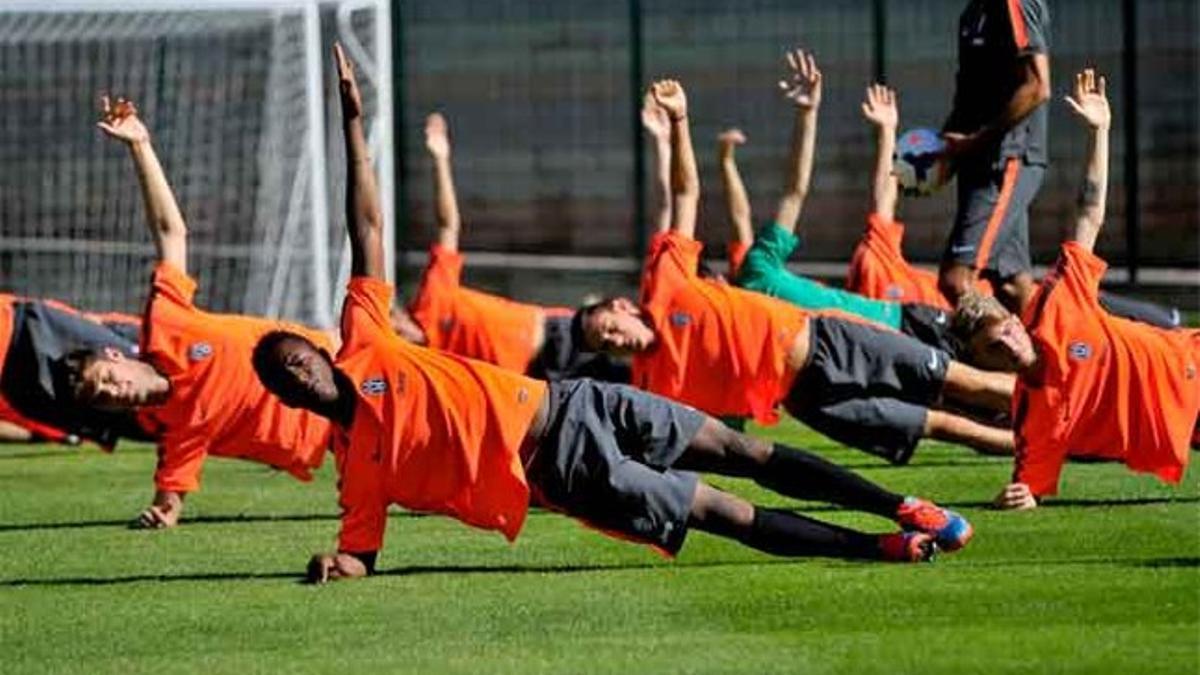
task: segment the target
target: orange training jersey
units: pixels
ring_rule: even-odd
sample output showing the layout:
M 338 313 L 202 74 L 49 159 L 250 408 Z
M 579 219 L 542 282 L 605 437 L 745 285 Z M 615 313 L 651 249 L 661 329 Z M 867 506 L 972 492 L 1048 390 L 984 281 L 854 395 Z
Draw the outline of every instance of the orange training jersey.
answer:
M 326 334 L 297 325 L 253 317 L 207 313 L 194 307 L 195 281 L 169 263 L 159 263 L 153 274 L 151 291 L 145 311 L 140 354 L 170 380 L 171 392 L 165 404 L 144 409 L 141 416 L 145 427 L 160 434 L 159 459 L 155 479 L 157 489 L 184 492 L 195 491 L 206 454 L 252 460 L 284 470 L 302 480 L 311 480 L 311 469 L 319 466 L 329 442 L 330 423 L 325 418 L 305 410 L 288 408 L 264 388 L 253 369 L 250 355 L 260 337 L 273 330 L 289 330 L 332 352 L 332 343 Z
M 728 278 L 731 280 L 737 279 L 740 270 L 750 249 L 750 245 L 738 240 L 727 242 Z
M 393 332 L 389 320 L 392 287 L 375 279 L 360 277 L 350 280 L 342 316 L 343 344 L 335 366 L 352 380 L 357 397 L 352 427 L 335 433 L 342 513 L 339 550 L 351 552 L 375 552 L 381 547 L 388 504 L 395 503 L 409 509 L 450 515 L 472 526 L 501 531 L 511 542 L 520 531 L 528 508 L 529 495 L 519 451 L 548 388 L 545 383 L 491 365 L 407 343 Z
M 1055 270 L 1045 278 L 1023 316 L 1042 362 L 1036 375 L 1019 377 L 1013 407 L 1016 453 L 1014 481 L 1027 483 L 1035 495 L 1055 494 L 1062 464 L 1067 454 L 1120 460 L 1133 470 L 1153 473 L 1165 481 L 1178 482 L 1188 462 L 1189 444 L 1200 408 L 1200 330 L 1165 330 L 1109 315 L 1098 303 L 1099 284 L 1107 266 L 1103 261 L 1074 242 L 1065 243 Z
M 846 285 L 847 290 L 875 299 L 906 303 L 918 303 L 946 309 L 952 309 L 938 287 L 938 276 L 932 272 L 913 267 L 903 256 L 902 249 L 904 226 L 902 222 L 886 220 L 876 212 L 868 216 L 866 230 L 855 250 L 849 267 Z M 991 284 L 984 280 L 978 280 L 976 286 L 977 290 L 988 295 L 992 294 Z
M 542 321 L 547 312 L 572 311 L 526 304 L 462 287 L 460 281 L 463 264 L 463 254 L 435 245 L 431 246 L 429 261 L 416 294 L 409 305 L 409 312 L 425 333 L 429 347 L 480 360 L 523 374 L 537 355 L 537 337 L 542 333 Z
M 641 303 L 658 337 L 649 351 L 635 355 L 633 362 L 633 383 L 645 389 L 686 403 L 713 415 L 750 416 L 763 423 L 774 423 L 778 418 L 775 408 L 787 392 L 794 374 L 787 365 L 788 354 L 807 321 L 807 313 L 785 302 L 699 277 L 697 269 L 702 243 L 670 232 L 656 235 L 652 241 L 642 279 Z

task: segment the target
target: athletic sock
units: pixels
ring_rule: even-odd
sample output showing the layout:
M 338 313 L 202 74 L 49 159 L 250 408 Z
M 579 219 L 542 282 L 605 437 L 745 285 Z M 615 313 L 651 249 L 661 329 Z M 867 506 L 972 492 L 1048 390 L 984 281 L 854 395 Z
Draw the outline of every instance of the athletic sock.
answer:
M 893 519 L 904 498 L 848 470 L 811 453 L 775 443 L 771 456 L 755 477 L 756 483 L 791 498 L 817 500 L 831 503 Z
M 859 532 L 813 519 L 787 511 L 765 508 L 756 506 L 753 523 L 749 532 L 743 539 L 743 543 L 758 550 L 776 555 L 794 557 L 814 556 L 865 559 L 883 559 L 878 536 Z

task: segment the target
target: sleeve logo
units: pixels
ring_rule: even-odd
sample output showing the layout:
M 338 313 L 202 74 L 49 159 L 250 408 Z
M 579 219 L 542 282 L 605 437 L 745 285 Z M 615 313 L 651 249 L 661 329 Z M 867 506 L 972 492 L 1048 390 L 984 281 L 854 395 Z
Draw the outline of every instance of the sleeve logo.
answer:
M 208 342 L 198 342 L 193 344 L 189 347 L 188 354 L 189 360 L 196 362 L 203 360 L 209 357 L 213 354 L 213 348 Z
M 675 312 L 670 315 L 669 321 L 672 325 L 680 328 L 688 325 L 691 321 L 691 315 L 685 312 Z
M 902 287 L 898 284 L 889 284 L 885 290 L 885 295 L 888 299 L 897 300 L 903 297 L 904 291 Z
M 385 378 L 381 377 L 373 377 L 366 380 L 361 384 L 360 389 L 364 395 L 380 395 L 387 391 L 387 384 Z
M 1081 341 L 1071 342 L 1068 348 L 1068 352 L 1071 357 L 1076 360 L 1087 360 L 1092 354 L 1092 348 L 1086 343 Z

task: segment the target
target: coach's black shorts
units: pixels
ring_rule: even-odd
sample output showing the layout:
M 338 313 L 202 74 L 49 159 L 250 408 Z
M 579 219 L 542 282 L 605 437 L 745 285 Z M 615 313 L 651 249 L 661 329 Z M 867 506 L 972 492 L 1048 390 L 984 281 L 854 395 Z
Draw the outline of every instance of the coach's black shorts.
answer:
M 683 544 L 698 480 L 696 473 L 671 469 L 700 429 L 707 416 L 692 408 L 625 385 L 578 379 L 549 383 L 549 411 L 546 431 L 525 471 L 536 501 L 588 522 L 595 527 L 656 546 L 674 555 Z
M 785 402 L 785 407 L 793 416 L 833 439 L 882 457 L 895 464 L 906 464 L 922 436 L 929 406 L 939 398 L 950 359 L 946 352 L 923 344 L 907 336 L 835 317 L 815 317 L 810 320 L 811 347 L 808 363 L 798 375 Z
M 902 303 L 900 331 L 904 334 L 912 337 L 925 344 L 943 350 L 955 359 L 960 352 L 960 343 L 951 331 L 951 317 L 949 311 L 934 306 L 917 303 Z
M 958 208 L 954 226 L 943 256 L 943 262 L 956 262 L 979 270 L 982 276 L 1005 280 L 1020 273 L 1029 273 L 1032 268 L 1029 245 L 1028 210 L 1042 183 L 1045 172 L 1045 166 L 1026 164 L 1018 159 L 1012 159 L 1000 169 L 989 167 L 963 167 L 957 175 Z

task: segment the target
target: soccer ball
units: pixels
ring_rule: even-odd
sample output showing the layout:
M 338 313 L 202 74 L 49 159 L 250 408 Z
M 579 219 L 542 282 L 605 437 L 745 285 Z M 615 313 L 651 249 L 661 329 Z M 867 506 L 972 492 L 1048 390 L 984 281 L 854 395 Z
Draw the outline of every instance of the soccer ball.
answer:
M 944 184 L 948 175 L 947 166 L 943 156 L 945 144 L 937 132 L 927 128 L 916 128 L 903 132 L 898 138 L 894 158 L 894 170 L 904 194 L 912 196 L 923 196 L 932 194 Z

